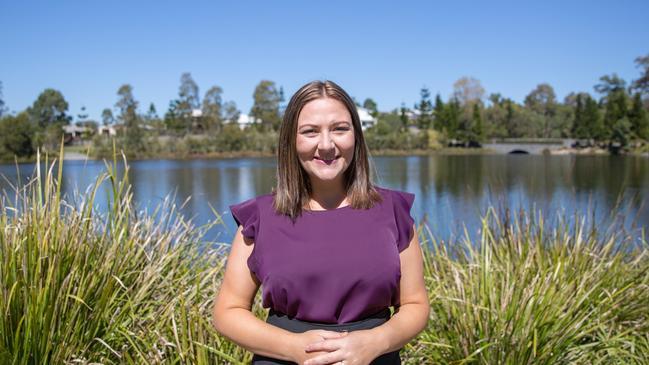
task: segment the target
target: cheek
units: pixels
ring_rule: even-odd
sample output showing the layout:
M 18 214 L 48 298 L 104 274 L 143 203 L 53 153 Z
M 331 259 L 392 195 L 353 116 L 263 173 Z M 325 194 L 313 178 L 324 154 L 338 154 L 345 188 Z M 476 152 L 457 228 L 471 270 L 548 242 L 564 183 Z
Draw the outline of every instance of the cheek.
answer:
M 301 156 L 305 154 L 311 153 L 312 149 L 313 149 L 311 143 L 309 143 L 308 139 L 299 136 L 296 138 L 296 142 L 295 146 L 298 156 Z
M 346 138 L 344 142 L 344 144 L 342 144 L 343 147 L 348 154 L 352 154 L 354 153 L 355 145 L 355 140 L 354 136 L 349 137 L 351 138 Z

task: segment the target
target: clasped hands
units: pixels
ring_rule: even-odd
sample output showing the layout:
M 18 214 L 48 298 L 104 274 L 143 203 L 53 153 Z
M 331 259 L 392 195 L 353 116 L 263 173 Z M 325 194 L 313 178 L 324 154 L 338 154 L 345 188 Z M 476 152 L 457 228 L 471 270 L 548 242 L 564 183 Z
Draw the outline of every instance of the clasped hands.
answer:
M 381 354 L 377 344 L 370 331 L 366 330 L 362 330 L 350 332 L 338 332 L 323 330 L 311 330 L 303 333 L 296 333 L 295 350 L 295 362 L 302 365 L 328 365 L 332 364 L 341 365 L 367 365 Z

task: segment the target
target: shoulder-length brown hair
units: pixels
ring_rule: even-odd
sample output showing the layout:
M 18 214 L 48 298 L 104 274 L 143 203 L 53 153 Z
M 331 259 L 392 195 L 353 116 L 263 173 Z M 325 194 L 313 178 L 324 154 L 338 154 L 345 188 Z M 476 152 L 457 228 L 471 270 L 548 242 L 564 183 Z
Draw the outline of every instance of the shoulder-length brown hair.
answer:
M 376 190 L 371 181 L 371 173 L 369 165 L 369 152 L 363 136 L 360 120 L 355 104 L 349 95 L 338 85 L 331 81 L 312 81 L 301 87 L 291 98 L 285 111 L 279 133 L 277 183 L 274 199 L 274 206 L 277 212 L 289 216 L 292 220 L 300 215 L 309 202 L 312 189 L 308 174 L 304 170 L 299 161 L 296 148 L 297 120 L 302 109 L 308 102 L 321 98 L 333 98 L 343 103 L 349 112 L 351 116 L 355 139 L 354 157 L 344 174 L 345 187 L 350 206 L 355 209 L 368 209 L 381 200 L 380 194 Z

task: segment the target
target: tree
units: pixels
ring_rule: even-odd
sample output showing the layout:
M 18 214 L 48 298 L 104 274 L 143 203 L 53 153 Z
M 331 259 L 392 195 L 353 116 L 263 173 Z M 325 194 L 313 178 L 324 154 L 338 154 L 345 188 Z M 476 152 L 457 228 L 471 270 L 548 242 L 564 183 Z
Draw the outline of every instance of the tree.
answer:
M 584 127 L 588 131 L 587 135 L 598 141 L 604 140 L 606 137 L 606 133 L 598 104 L 590 95 L 586 94 L 582 99 L 584 103 L 583 113 L 581 117 Z
M 199 89 L 196 83 L 192 78 L 190 73 L 184 73 L 181 75 L 178 98 L 172 102 L 174 105 L 174 129 L 185 132 L 189 131 L 193 125 L 192 112 L 200 107 L 199 96 Z
M 551 124 L 550 120 L 555 116 L 557 107 L 556 102 L 556 96 L 552 87 L 546 83 L 540 84 L 526 96 L 524 103 L 526 107 L 532 111 L 537 113 L 542 116 L 542 131 L 541 136 L 546 138 L 550 137 L 551 128 Z
M 462 110 L 462 108 L 459 100 L 453 97 L 447 104 L 446 108 L 443 110 L 445 111 L 444 116 L 445 125 L 447 126 L 447 133 L 448 137 L 454 139 L 461 138 L 461 133 L 459 133 L 460 123 L 460 117 Z
M 1 80 L 0 82 L 0 118 L 6 113 L 6 109 L 4 100 L 3 95 L 3 86 Z
M 363 108 L 367 109 L 370 113 L 375 119 L 378 115 L 378 109 L 377 104 L 374 100 L 370 98 L 366 98 L 364 102 L 363 103 Z
M 146 117 L 147 121 L 151 122 L 156 120 L 159 119 L 156 108 L 154 104 L 155 103 L 150 103 L 149 108 L 147 112 Z
M 262 80 L 256 87 L 253 94 L 254 103 L 250 113 L 255 119 L 261 119 L 264 129 L 269 130 L 278 130 L 281 122 L 279 111 L 280 95 L 273 81 L 266 80 Z
M 102 111 L 101 116 L 103 125 L 106 126 L 107 126 L 114 123 L 114 117 L 111 109 L 107 108 L 104 108 Z
M 125 127 L 125 131 L 124 142 L 127 155 L 136 156 L 145 150 L 143 140 L 143 134 L 139 124 L 140 124 L 139 117 L 137 113 L 138 102 L 135 99 L 133 95 L 132 88 L 129 84 L 124 84 L 117 90 L 118 100 L 115 105 L 119 112 L 118 118 Z
M 405 131 L 408 127 L 409 121 L 408 114 L 408 110 L 405 105 L 406 104 L 402 102 L 399 111 L 399 118 L 401 122 L 401 129 Z
M 622 79 L 617 76 L 614 72 L 611 76 L 607 75 L 600 77 L 600 83 L 594 86 L 595 91 L 606 96 L 610 95 L 611 93 L 621 91 L 625 89 L 626 82 Z
M 87 120 L 88 118 L 88 114 L 86 111 L 86 107 L 84 106 L 82 106 L 80 111 L 77 115 L 77 121 L 79 122 L 83 122 Z
M 240 112 L 237 107 L 235 102 L 234 101 L 231 101 L 224 103 L 223 107 L 224 111 L 223 116 L 224 121 L 226 121 L 232 124 L 234 124 L 238 123 L 239 115 L 240 117 Z
M 641 69 L 641 76 L 637 79 L 632 82 L 632 86 L 633 90 L 645 95 L 649 95 L 649 54 L 643 57 L 639 57 L 635 59 L 636 66 Z
M 57 151 L 63 136 L 63 125 L 68 125 L 72 117 L 67 114 L 68 104 L 61 93 L 53 89 L 49 88 L 44 90 L 27 110 L 29 116 L 32 123 L 37 127 L 33 140 L 33 144 L 38 147 L 43 147 L 44 150 L 50 150 Z
M 168 109 L 164 117 L 164 122 L 167 130 L 177 134 L 182 134 L 187 131 L 187 125 L 185 119 L 181 115 L 179 111 L 179 107 L 180 101 L 177 99 L 170 101 Z
M 587 97 L 591 97 L 588 93 L 584 92 L 570 92 L 569 94 L 564 97 L 563 104 L 567 106 L 569 106 L 575 108 L 577 104 L 577 97 L 581 95 L 582 103 L 582 107 Z
M 456 81 L 453 85 L 453 98 L 459 102 L 461 106 L 465 106 L 482 100 L 485 94 L 485 90 L 482 86 L 479 80 L 472 77 L 462 77 Z
M 556 96 L 552 86 L 546 83 L 540 84 L 527 95 L 524 102 L 525 106 L 534 111 L 540 114 L 545 115 L 549 115 L 553 112 L 556 105 Z
M 448 126 L 454 131 L 448 135 L 453 138 L 458 139 L 464 142 L 472 142 L 476 140 L 473 134 L 473 104 L 481 104 L 484 97 L 485 91 L 479 80 L 472 77 L 463 77 L 454 82 L 453 89 L 454 89 L 452 98 L 455 105 L 449 112 L 454 116 L 448 121 L 456 127 Z M 449 101 L 449 106 L 452 104 Z M 454 109 L 457 105 L 457 110 Z
M 459 140 L 464 146 L 468 146 L 477 139 L 476 138 L 473 132 L 474 131 L 473 118 L 473 108 L 469 105 L 463 106 L 465 107 L 460 107 L 458 115 L 457 128 L 455 134 L 455 138 Z M 474 103 L 471 105 L 475 105 L 478 103 Z
M 584 102 L 583 98 L 581 94 L 576 94 L 575 101 L 576 101 L 575 110 L 575 116 L 572 123 L 572 128 L 569 130 L 573 138 L 582 139 L 590 139 L 591 135 L 591 132 L 586 123 L 586 119 L 584 117 Z
M 571 134 L 573 138 L 580 139 L 590 139 L 590 131 L 587 127 L 584 121 L 583 114 L 584 116 L 584 107 L 582 97 L 580 94 L 576 94 L 576 103 L 574 113 L 573 125 L 571 129 Z
M 483 130 L 484 137 L 493 138 L 507 138 L 508 132 L 506 125 L 506 114 L 507 112 L 505 103 L 507 99 L 503 98 L 501 94 L 497 93 L 493 93 L 488 96 L 489 103 L 490 105 L 484 109 L 484 117 Z
M 420 91 L 420 102 L 415 106 L 419 113 L 417 120 L 418 127 L 423 130 L 430 128 L 432 125 L 432 104 L 430 98 L 430 93 L 427 87 L 423 87 Z
M 198 109 L 200 105 L 199 94 L 199 90 L 198 86 L 192 77 L 190 73 L 183 73 L 181 76 L 181 83 L 179 89 L 179 99 L 183 105 L 187 107 L 191 114 L 191 110 Z
M 30 121 L 30 117 L 27 112 L 23 112 L 14 117 L 10 115 L 0 119 L 0 158 L 8 159 L 14 156 L 21 157 L 28 157 L 33 155 L 35 151 L 33 142 L 34 132 L 34 125 Z
M 630 130 L 630 123 L 628 129 L 625 125 L 629 123 L 628 118 L 625 123 L 619 121 L 626 118 L 628 113 L 628 97 L 624 88 L 617 88 L 615 89 L 610 89 L 609 93 L 605 98 L 605 108 L 604 121 L 605 137 L 615 139 L 619 142 L 626 141 L 630 138 L 624 137 L 625 138 L 620 137 L 620 133 Z M 616 138 L 613 138 L 613 129 L 616 129 Z
M 634 96 L 631 109 L 629 112 L 628 117 L 632 134 L 635 137 L 640 139 L 649 140 L 649 117 L 646 110 L 644 109 L 640 93 L 638 91 Z
M 476 102 L 473 107 L 473 138 L 472 142 L 480 142 L 484 139 L 484 135 L 483 124 L 482 120 L 480 104 Z
M 627 146 L 631 136 L 631 125 L 627 117 L 623 117 L 623 118 L 616 120 L 611 129 L 611 148 L 613 152 L 617 152 L 618 148 L 622 148 Z
M 540 137 L 542 132 L 543 118 L 541 115 L 533 111 L 518 104 L 510 99 L 508 98 L 503 101 L 503 105 L 505 110 L 504 116 L 503 129 L 507 131 L 506 136 L 510 138 L 533 137 Z
M 435 102 L 433 110 L 433 121 L 434 125 L 433 126 L 435 130 L 442 131 L 447 131 L 448 127 L 445 122 L 444 116 L 445 118 L 445 106 L 439 94 L 440 93 L 436 94 Z
M 56 124 L 60 128 L 64 125 L 69 124 L 71 117 L 67 115 L 68 106 L 67 102 L 59 91 L 49 88 L 41 93 L 31 107 L 27 110 L 31 120 L 43 129 L 48 126 Z
M 205 126 L 207 130 L 220 130 L 222 123 L 222 89 L 218 86 L 212 86 L 206 93 L 203 99 L 202 114 Z

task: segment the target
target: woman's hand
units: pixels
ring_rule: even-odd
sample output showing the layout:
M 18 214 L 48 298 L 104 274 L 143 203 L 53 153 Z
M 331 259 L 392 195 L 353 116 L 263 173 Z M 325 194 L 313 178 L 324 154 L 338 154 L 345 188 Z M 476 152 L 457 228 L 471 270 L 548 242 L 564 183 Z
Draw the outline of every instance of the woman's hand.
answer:
M 338 332 L 323 330 L 310 330 L 302 333 L 295 333 L 291 348 L 291 353 L 292 361 L 302 365 L 309 359 L 319 355 L 323 355 L 328 353 L 328 351 L 322 351 L 314 350 L 310 352 L 306 352 L 305 349 L 310 344 L 325 340 L 339 339 L 347 336 L 347 332 Z
M 356 365 L 366 365 L 381 355 L 380 349 L 378 348 L 376 338 L 367 330 L 360 330 L 349 333 L 345 336 L 334 338 L 329 338 L 317 340 L 307 345 L 305 349 L 308 353 L 318 352 L 318 356 L 313 357 L 304 363 L 304 365 L 318 365 L 333 364 Z

